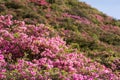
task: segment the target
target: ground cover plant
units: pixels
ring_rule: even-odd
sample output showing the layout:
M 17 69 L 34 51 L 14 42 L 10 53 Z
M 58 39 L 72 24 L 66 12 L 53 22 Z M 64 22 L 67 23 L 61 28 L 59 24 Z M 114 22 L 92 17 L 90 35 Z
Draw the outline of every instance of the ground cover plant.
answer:
M 0 0 L 0 15 L 1 13 L 0 20 L 0 79 L 3 80 L 61 80 L 119 80 L 120 78 L 120 24 L 119 20 L 114 19 L 102 13 L 83 2 L 80 2 L 76 0 L 63 0 L 65 1 L 57 0 Z

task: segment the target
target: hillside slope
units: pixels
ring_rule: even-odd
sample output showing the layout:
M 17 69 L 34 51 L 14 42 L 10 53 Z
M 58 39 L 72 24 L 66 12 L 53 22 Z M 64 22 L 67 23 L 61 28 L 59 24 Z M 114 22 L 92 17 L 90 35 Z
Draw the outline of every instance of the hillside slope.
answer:
M 55 70 L 62 75 L 64 74 L 63 78 L 64 77 L 68 76 L 71 72 L 70 78 L 72 79 L 76 77 L 74 76 L 73 78 L 72 71 L 69 73 L 67 73 L 69 69 L 65 69 L 65 72 L 61 72 L 59 69 L 63 69 L 66 66 L 70 65 L 69 60 L 70 56 L 74 54 L 76 56 L 72 57 L 73 61 L 77 61 L 78 60 L 82 62 L 84 66 L 81 71 L 80 73 L 78 70 L 80 65 L 76 65 L 75 69 L 76 69 L 79 74 L 83 72 L 81 75 L 88 75 L 88 79 L 90 79 L 91 71 L 87 72 L 86 68 L 92 65 L 96 64 L 96 66 L 92 66 L 92 67 L 99 67 L 99 64 L 102 68 L 101 72 L 102 71 L 109 67 L 110 71 L 110 72 L 116 75 L 119 75 L 120 71 L 120 21 L 116 20 L 111 17 L 106 15 L 94 8 L 93 8 L 89 5 L 83 2 L 79 2 L 78 0 L 39 0 L 0 0 L 0 15 L 4 15 L 0 17 L 0 22 L 2 31 L 0 31 L 0 35 L 2 35 L 4 41 L 6 38 L 4 30 L 7 30 L 14 38 L 9 37 L 11 38 L 9 39 L 14 41 L 13 43 L 13 44 L 10 43 L 6 45 L 6 43 L 8 42 L 0 43 L 0 53 L 2 53 L 7 61 L 8 57 L 5 57 L 7 53 L 11 53 L 10 56 L 12 53 L 12 60 L 16 60 L 17 58 L 25 56 L 25 54 L 21 54 L 21 50 L 25 53 L 32 53 L 26 57 L 31 61 L 34 59 L 38 59 L 46 56 L 50 58 L 49 60 L 53 62 L 55 64 L 62 65 L 62 62 L 66 61 L 67 59 L 69 64 L 63 63 L 65 65 L 56 70 L 57 65 L 51 65 L 56 67 L 52 69 L 51 68 L 51 72 L 47 70 L 51 75 L 48 76 L 55 76 L 55 74 L 53 74 Z M 13 50 L 6 48 L 6 46 L 12 47 L 10 46 L 17 43 L 15 43 L 16 42 L 18 41 L 17 45 L 20 45 L 17 47 L 24 45 L 24 48 L 20 48 L 17 53 Z M 43 53 L 48 52 L 49 48 L 51 51 L 51 55 L 55 53 L 59 53 L 57 55 L 55 54 L 54 56 L 44 55 L 38 56 L 40 55 L 34 55 L 35 52 L 35 54 L 45 52 Z M 32 42 L 27 39 L 33 39 L 34 41 L 34 37 L 39 43 L 39 40 L 46 43 L 38 46 L 37 42 L 32 43 Z M 99 75 L 98 79 L 103 79 L 101 76 L 105 73 L 101 74 L 98 69 L 94 68 L 93 68 L 94 72 L 96 71 L 95 75 L 98 71 Z M 77 56 L 78 56 L 84 59 L 88 59 L 88 60 L 84 61 L 77 59 L 73 59 Z M 25 29 L 26 32 L 22 31 L 23 29 L 18 27 L 23 26 L 21 25 L 25 25 L 28 30 Z M 32 49 L 29 43 L 31 43 L 35 46 L 37 46 L 36 52 L 33 47 Z M 62 61 L 57 63 L 55 60 L 58 58 L 61 60 L 61 57 L 65 60 Z M 40 72 L 43 76 L 45 74 L 47 75 L 44 71 Z M 81 54 L 77 55 L 73 52 L 77 52 Z M 22 38 L 26 41 L 20 42 Z M 12 15 L 13 17 L 6 16 L 5 15 Z M 7 23 L 7 21 L 11 21 L 13 23 Z M 43 24 L 48 27 L 43 28 Z M 23 21 L 26 23 L 23 23 L 19 22 L 19 21 Z M 62 47 L 62 51 L 57 50 L 60 48 L 61 49 Z M 20 75 L 16 73 L 13 75 L 17 75 L 21 76 Z M 18 22 L 18 23 L 14 21 L 14 20 L 18 20 Z M 40 27 L 37 31 L 36 27 Z M 63 42 L 59 38 L 61 38 L 64 40 Z M 8 50 L 8 52 L 4 52 L 4 50 Z M 9 29 L 8 26 L 13 26 L 13 28 L 9 27 Z M 62 55 L 60 55 L 60 53 L 65 53 Z M 105 68 L 101 66 L 104 64 Z M 48 66 L 43 66 L 42 69 L 44 69 L 43 67 L 47 67 Z M 104 77 L 104 79 L 110 79 L 105 77 Z M 66 53 L 71 53 L 71 55 L 67 54 Z M 22 61 L 22 62 L 27 63 L 26 61 Z M 64 47 L 68 47 L 67 49 L 65 48 L 64 50 Z M 89 59 L 90 59 L 91 63 L 89 63 Z M 33 64 L 37 64 L 37 60 L 36 62 Z M 38 67 L 37 65 L 37 70 L 39 70 Z M 33 26 L 28 26 L 30 25 L 35 25 Z M 19 33 L 24 33 L 24 35 Z M 33 38 L 29 36 L 34 36 Z M 56 36 L 60 36 L 58 37 L 56 39 Z M 65 41 L 66 41 L 66 45 L 64 42 Z M 52 44 L 53 45 L 48 45 L 48 44 Z M 16 55 L 14 54 L 19 54 L 20 55 Z M 2 37 L 0 40 L 2 41 Z M 20 38 L 20 39 L 16 39 L 16 38 Z M 15 63 L 14 61 L 11 63 Z M 73 68 L 73 72 L 74 74 L 74 70 Z M 80 76 L 80 75 L 76 75 L 76 76 Z M 26 48 L 27 46 L 27 49 L 23 49 Z M 62 56 L 65 55 L 66 57 Z M 20 64 L 20 62 L 17 63 Z M 58 75 L 57 72 L 56 75 Z M 57 40 L 58 42 L 55 41 Z M 57 48 L 54 47 L 56 46 Z M 56 58 L 54 59 L 51 58 Z M 44 64 L 39 64 L 42 65 Z

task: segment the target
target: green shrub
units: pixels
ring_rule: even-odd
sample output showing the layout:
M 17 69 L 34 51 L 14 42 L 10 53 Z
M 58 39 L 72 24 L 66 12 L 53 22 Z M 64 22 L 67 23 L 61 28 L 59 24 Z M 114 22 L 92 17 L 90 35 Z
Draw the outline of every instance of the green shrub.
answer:
M 120 46 L 120 36 L 117 35 L 112 33 L 107 33 L 103 34 L 100 38 L 100 40 L 104 42 L 109 44 L 116 45 Z
M 9 2 L 4 5 L 8 8 L 18 9 L 23 7 L 23 5 L 15 2 Z

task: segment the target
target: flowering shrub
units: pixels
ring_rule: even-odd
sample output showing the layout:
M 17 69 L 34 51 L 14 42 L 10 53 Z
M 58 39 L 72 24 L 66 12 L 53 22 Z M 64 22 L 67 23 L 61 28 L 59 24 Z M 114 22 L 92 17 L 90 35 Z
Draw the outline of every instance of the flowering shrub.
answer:
M 76 20 L 80 21 L 80 23 L 89 24 L 91 23 L 88 19 L 80 17 L 80 16 L 73 15 L 66 13 L 64 13 L 63 16 L 66 17 L 72 18 Z
M 112 79 L 116 79 L 116 80 L 118 79 L 116 75 L 112 73 L 112 71 L 99 64 L 95 62 L 93 62 L 89 59 L 88 59 L 81 54 L 74 53 L 71 53 L 67 54 L 59 54 L 59 56 L 54 56 L 56 57 L 52 59 L 44 57 L 37 60 L 35 58 L 32 62 L 23 60 L 18 60 L 18 63 L 15 65 L 10 65 L 9 69 L 10 67 L 9 73 L 12 73 L 12 76 L 10 75 L 8 75 L 12 77 L 14 75 L 20 76 L 17 78 L 21 79 L 38 80 L 38 79 L 42 80 L 55 79 L 59 80 L 60 79 L 68 79 L 77 80 L 81 79 L 84 80 L 89 79 L 87 80 L 93 79 L 91 80 L 96 79 L 108 79 L 108 80 Z
M 97 14 L 93 15 L 93 17 L 94 17 L 100 22 L 101 22 L 105 19 L 103 17 Z
M 6 71 L 6 68 L 5 70 L 6 63 L 4 59 L 4 56 L 0 54 L 0 79 L 6 78 L 6 76 L 4 75 Z
M 117 26 L 107 25 L 103 25 L 105 26 L 101 26 L 102 29 L 106 31 L 118 34 L 120 34 L 120 28 Z
M 46 0 L 28 0 L 42 6 L 47 6 L 48 2 L 47 4 Z
M 39 26 L 32 25 L 28 25 L 26 24 L 22 21 L 12 20 L 12 16 L 11 15 L 7 15 L 5 16 L 0 16 L 0 63 L 0 79 L 9 79 L 20 80 L 24 79 L 29 80 L 46 80 L 50 79 L 57 80 L 83 80 L 104 79 L 112 80 L 113 79 L 118 80 L 119 78 L 118 76 L 114 74 L 111 70 L 100 64 L 91 60 L 92 59 L 87 58 L 83 55 L 81 53 L 73 52 L 70 53 L 68 50 L 69 50 L 69 47 L 67 47 L 65 42 L 58 36 L 52 36 L 50 35 L 54 32 L 51 30 L 43 24 L 37 25 Z M 12 62 L 9 61 L 11 60 Z

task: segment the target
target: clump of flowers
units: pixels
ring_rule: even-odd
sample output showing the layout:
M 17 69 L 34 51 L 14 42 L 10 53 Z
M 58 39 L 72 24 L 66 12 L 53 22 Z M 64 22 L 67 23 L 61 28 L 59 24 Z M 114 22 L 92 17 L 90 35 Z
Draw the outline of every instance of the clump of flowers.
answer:
M 67 13 L 63 13 L 63 16 L 66 17 L 72 18 L 80 22 L 81 23 L 88 24 L 92 23 L 87 19 L 76 15 L 69 14 Z
M 105 19 L 103 17 L 97 14 L 93 15 L 93 17 L 94 17 L 100 22 L 101 22 Z
M 46 0 L 30 0 L 28 1 L 33 2 L 39 5 L 43 6 L 47 6 L 48 4 Z
M 6 78 L 5 73 L 6 71 L 5 66 L 7 65 L 4 59 L 4 57 L 1 53 L 0 56 L 0 79 L 2 79 Z
M 85 57 L 83 54 L 75 52 L 69 52 L 69 47 L 67 46 L 65 41 L 57 35 L 58 36 L 53 35 L 53 31 L 48 27 L 47 28 L 44 24 L 34 25 L 28 25 L 23 21 L 12 20 L 12 16 L 11 15 L 8 15 L 4 16 L 0 16 L 0 64 L 0 79 L 7 79 L 24 80 L 22 79 L 31 80 L 57 80 L 87 80 L 100 79 L 113 80 L 111 79 L 119 80 L 119 77 L 112 72 L 111 70 L 100 64 L 91 60 L 91 59 Z
M 118 26 L 108 25 L 105 25 L 101 26 L 101 28 L 102 29 L 106 31 L 118 34 L 120 33 L 120 28 Z

